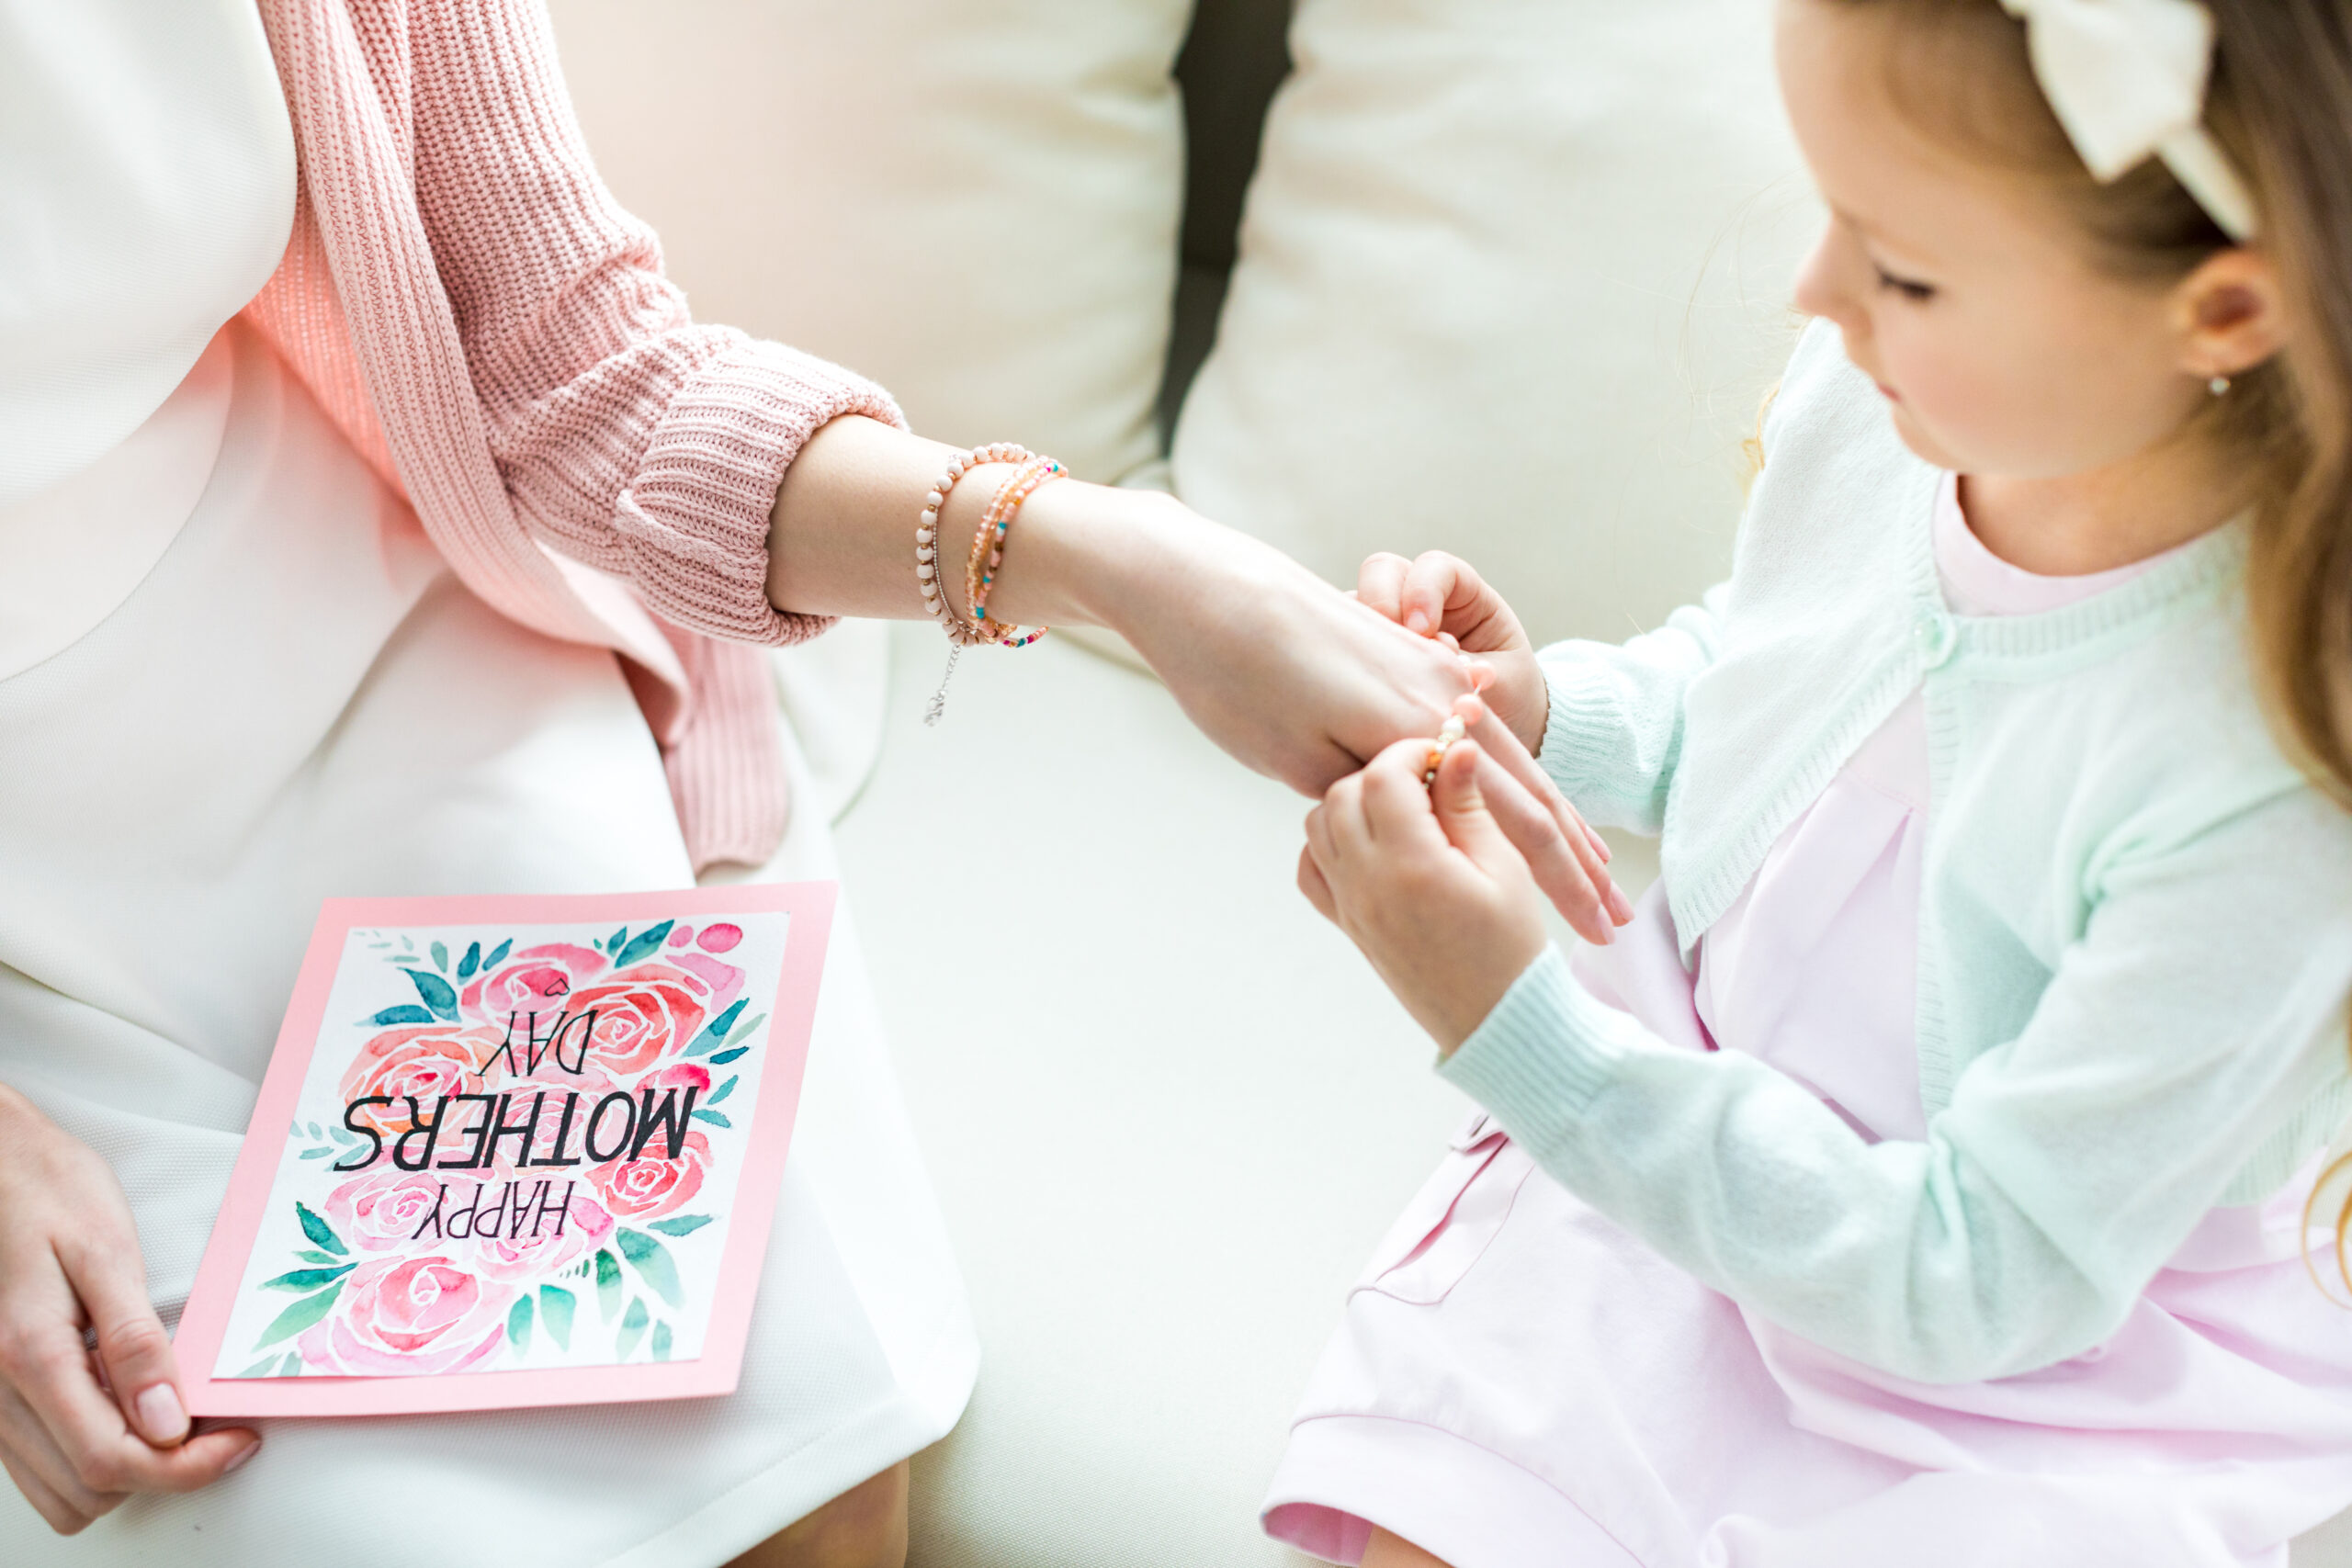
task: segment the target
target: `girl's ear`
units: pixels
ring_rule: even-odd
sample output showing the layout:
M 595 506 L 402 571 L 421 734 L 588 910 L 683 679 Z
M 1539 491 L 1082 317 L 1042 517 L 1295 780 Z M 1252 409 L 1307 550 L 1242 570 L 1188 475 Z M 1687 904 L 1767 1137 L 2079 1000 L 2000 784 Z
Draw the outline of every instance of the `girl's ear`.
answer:
M 2285 297 L 2276 270 L 2267 255 L 2250 247 L 2233 247 L 2214 254 L 2175 288 L 2171 315 L 2180 341 L 2180 368 L 2199 379 L 2243 375 L 2274 356 L 2286 343 Z

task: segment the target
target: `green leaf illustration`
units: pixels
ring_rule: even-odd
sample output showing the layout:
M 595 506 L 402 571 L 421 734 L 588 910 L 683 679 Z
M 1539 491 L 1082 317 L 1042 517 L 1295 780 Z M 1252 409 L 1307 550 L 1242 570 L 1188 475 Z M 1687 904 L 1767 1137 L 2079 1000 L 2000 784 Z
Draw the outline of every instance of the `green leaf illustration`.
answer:
M 567 1350 L 575 1313 L 575 1297 L 569 1292 L 550 1284 L 543 1284 L 538 1292 L 540 1318 L 545 1328 L 560 1348 Z
M 349 1249 L 327 1223 L 298 1201 L 295 1204 L 298 1219 L 305 1234 L 314 1245 L 339 1257 L 349 1257 Z
M 642 1300 L 633 1298 L 623 1319 L 616 1345 L 616 1359 L 626 1360 L 634 1350 L 646 1330 L 650 1316 Z
M 254 1379 L 273 1375 L 271 1370 L 279 1362 L 279 1359 L 274 1352 L 247 1369 L 237 1376 L 241 1379 Z
M 680 1237 L 689 1235 L 712 1222 L 712 1216 L 696 1214 L 673 1216 L 650 1223 L 650 1228 L 673 1237 Z
M 721 1128 L 731 1129 L 731 1120 L 719 1111 L 704 1109 L 698 1109 L 692 1113 L 694 1119 L 707 1122 Z
M 627 941 L 628 930 L 625 927 L 616 929 L 605 943 L 608 953 L 617 953 Z
M 339 1280 L 322 1292 L 292 1303 L 273 1320 L 254 1347 L 257 1349 L 273 1345 L 306 1329 L 321 1320 L 332 1307 L 343 1286 Z
M 304 1261 L 319 1265 L 333 1265 L 337 1261 L 332 1255 L 314 1250 L 305 1249 L 297 1252 L 295 1256 Z
M 705 1105 L 716 1105 L 726 1100 L 733 1091 L 740 1080 L 734 1077 L 730 1077 L 705 1101 Z
M 765 1023 L 769 1015 L 763 1011 L 734 1028 L 728 1036 L 728 1043 L 744 1043 Z
M 736 1060 L 748 1054 L 751 1047 L 746 1045 L 733 1047 L 712 1055 L 709 1059 L 710 1065 L 715 1066 L 724 1065 Z
M 334 1154 L 335 1150 L 330 1147 L 322 1146 L 310 1149 L 300 1155 L 299 1158 L 305 1160 L 322 1158 Z
M 689 1056 L 698 1055 L 714 1049 L 724 1043 L 729 1031 L 748 1004 L 748 998 L 739 998 L 713 1019 L 706 1028 L 690 1044 L 685 1055 Z
M 292 1271 L 264 1281 L 259 1288 L 300 1292 L 312 1290 L 339 1279 L 356 1267 L 356 1262 L 347 1262 L 337 1267 L 311 1269 Z
M 614 959 L 615 968 L 627 967 L 658 953 L 675 923 L 673 919 L 662 921 L 639 933 L 619 949 Z
M 446 973 L 448 967 L 448 959 L 446 945 L 441 942 L 436 940 L 431 943 L 430 951 L 435 968 Z
M 673 1342 L 672 1332 L 669 1325 L 664 1322 L 656 1325 L 652 1335 L 650 1355 L 654 1361 L 666 1361 L 670 1357 Z
M 507 1322 L 507 1334 L 514 1357 L 518 1359 L 527 1355 L 533 1325 L 533 1298 L 526 1293 L 518 1297 L 510 1311 Z
M 288 1352 L 280 1364 L 277 1375 L 283 1377 L 289 1377 L 300 1375 L 304 1370 L 304 1362 L 298 1350 Z
M 381 1010 L 366 1021 L 377 1027 L 386 1027 L 433 1022 L 435 1015 L 425 1008 L 412 1004 L 403 1004 Z
M 459 963 L 457 972 L 457 978 L 461 982 L 468 980 L 481 967 L 482 950 L 480 942 L 470 942 Z
M 618 1309 L 622 1278 L 619 1263 L 610 1251 L 600 1249 L 595 1257 L 595 1264 L 600 1312 L 605 1321 L 610 1322 Z
M 614 1235 L 622 1253 L 664 1300 L 673 1307 L 683 1304 L 682 1286 L 673 1262 L 662 1244 L 651 1235 L 619 1226 Z
M 457 1020 L 457 993 L 448 981 L 436 975 L 413 968 L 402 970 L 411 979 L 424 1002 L 437 1016 L 450 1022 Z
M 512 939 L 501 942 L 484 960 L 482 967 L 486 970 L 495 968 L 507 955 L 512 946 Z

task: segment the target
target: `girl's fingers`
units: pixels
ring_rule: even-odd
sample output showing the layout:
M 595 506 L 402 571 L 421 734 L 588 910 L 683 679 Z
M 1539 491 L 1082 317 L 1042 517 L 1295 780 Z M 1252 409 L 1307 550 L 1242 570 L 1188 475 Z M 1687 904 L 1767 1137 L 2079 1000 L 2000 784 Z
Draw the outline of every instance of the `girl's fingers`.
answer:
M 1311 846 L 1302 848 L 1299 858 L 1297 883 L 1302 893 L 1323 918 L 1337 925 L 1338 916 L 1336 901 L 1328 880 L 1316 861 Z
M 1447 625 L 1450 610 L 1467 604 L 1484 589 L 1475 571 L 1459 558 L 1443 552 L 1427 552 L 1409 564 L 1400 594 L 1400 620 L 1408 628 L 1428 636 Z
M 1596 881 L 1595 868 L 1576 852 L 1580 841 L 1565 832 L 1553 811 L 1473 740 L 1453 748 L 1436 784 L 1441 794 L 1450 789 L 1483 798 L 1485 814 L 1526 863 L 1539 889 L 1581 938 L 1599 945 L 1608 945 L 1615 935 L 1607 899 L 1611 887 L 1603 873 Z
M 1328 791 L 1320 812 L 1326 835 L 1322 842 L 1316 844 L 1317 862 L 1329 871 L 1343 872 L 1350 863 L 1371 850 L 1374 835 L 1366 815 L 1365 795 L 1367 768 L 1338 782 Z
M 1518 783 L 1531 799 L 1541 804 L 1555 824 L 1556 833 L 1579 865 L 1611 922 L 1622 926 L 1634 918 L 1632 905 L 1607 873 L 1607 848 L 1564 798 L 1542 768 L 1498 718 L 1482 708 L 1480 718 L 1470 725 L 1470 733 L 1493 762 Z M 1564 906 L 1560 912 L 1575 925 L 1578 917 Z M 1529 845 L 1521 843 L 1522 853 L 1529 853 Z
M 1401 596 L 1406 578 L 1411 565 L 1404 557 L 1381 551 L 1368 558 L 1361 566 L 1356 595 L 1359 601 L 1391 621 L 1401 621 Z

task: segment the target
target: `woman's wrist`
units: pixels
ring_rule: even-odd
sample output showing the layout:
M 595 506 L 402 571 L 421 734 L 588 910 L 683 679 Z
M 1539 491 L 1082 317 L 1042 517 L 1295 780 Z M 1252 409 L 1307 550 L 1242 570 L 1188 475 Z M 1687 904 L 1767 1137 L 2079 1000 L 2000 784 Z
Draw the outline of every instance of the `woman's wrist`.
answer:
M 990 599 L 991 613 L 1009 622 L 1023 625 L 1100 626 L 1125 632 L 1127 613 L 1180 569 L 1171 536 L 1192 515 L 1165 493 L 1067 481 L 1043 488 L 1030 498 L 1008 540 Z M 967 504 L 975 524 L 986 502 L 978 492 Z M 969 539 L 972 530 L 943 528 L 943 537 Z

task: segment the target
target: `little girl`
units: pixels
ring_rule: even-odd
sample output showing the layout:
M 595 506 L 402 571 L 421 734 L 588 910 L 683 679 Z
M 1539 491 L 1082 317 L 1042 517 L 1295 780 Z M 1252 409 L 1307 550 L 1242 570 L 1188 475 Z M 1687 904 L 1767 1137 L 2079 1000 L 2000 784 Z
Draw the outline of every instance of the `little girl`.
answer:
M 1473 748 L 1408 741 L 1332 792 L 1310 819 L 1301 880 L 1440 1043 L 1443 1074 L 1487 1107 L 1379 1251 L 1315 1376 L 1265 1512 L 1269 1531 L 1334 1562 L 1481 1568 L 1724 1565 L 2265 1564 L 2352 1500 L 2352 1318 L 2317 1288 L 2304 1210 L 2352 1099 L 2344 1006 L 2352 976 L 2352 0 L 1781 0 L 1779 57 L 1789 110 L 1832 217 L 1796 296 L 1814 317 L 1781 387 L 1730 582 L 1623 648 L 1572 641 L 1535 653 L 1499 598 L 1450 557 L 1368 562 L 1362 597 L 1419 632 L 1452 635 L 1495 667 L 1487 700 L 1590 819 L 1662 836 L 1662 880 L 1630 929 L 1571 964 L 1547 942 L 1532 883 L 1480 801 Z

